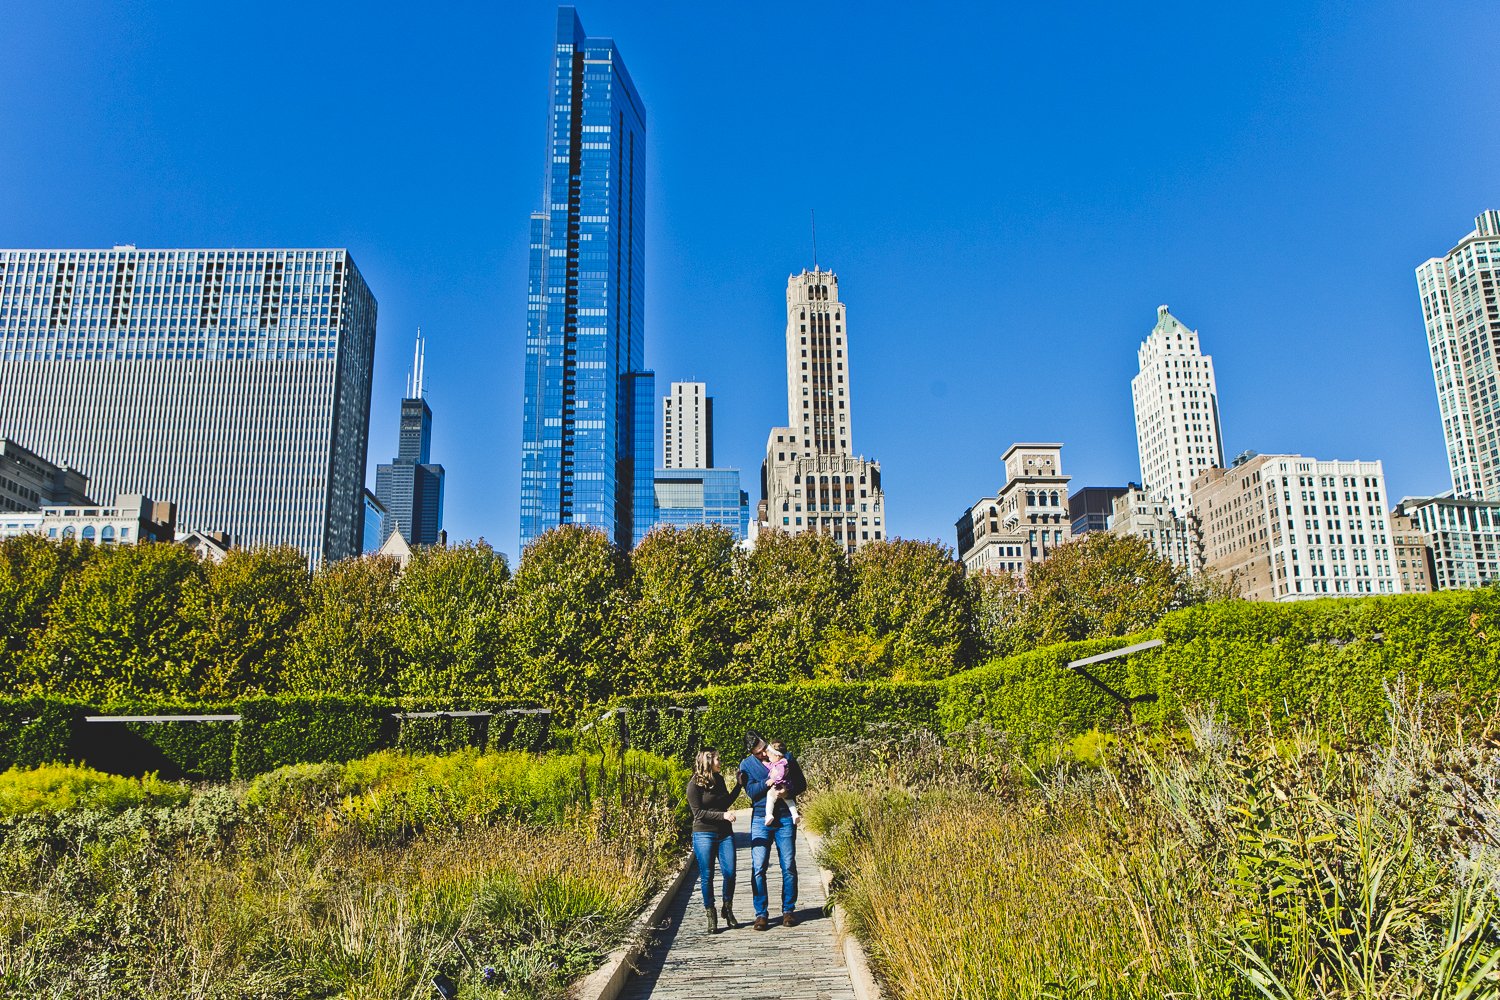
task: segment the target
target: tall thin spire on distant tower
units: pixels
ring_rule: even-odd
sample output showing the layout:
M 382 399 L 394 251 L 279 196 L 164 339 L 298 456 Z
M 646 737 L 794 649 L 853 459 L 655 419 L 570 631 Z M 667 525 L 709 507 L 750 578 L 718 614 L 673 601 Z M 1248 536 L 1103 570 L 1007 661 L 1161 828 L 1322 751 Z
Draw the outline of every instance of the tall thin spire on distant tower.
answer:
M 425 374 L 425 346 L 420 327 L 418 327 L 414 350 L 413 364 L 408 373 L 405 398 L 423 399 Z
M 814 265 L 814 273 L 818 272 L 816 241 L 816 224 L 815 209 L 810 210 L 811 216 L 812 254 Z

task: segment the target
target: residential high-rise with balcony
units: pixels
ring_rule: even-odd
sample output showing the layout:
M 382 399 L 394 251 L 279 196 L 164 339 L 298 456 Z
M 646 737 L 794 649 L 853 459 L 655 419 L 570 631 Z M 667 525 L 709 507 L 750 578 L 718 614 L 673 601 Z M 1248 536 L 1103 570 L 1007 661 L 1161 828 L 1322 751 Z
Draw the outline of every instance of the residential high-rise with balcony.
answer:
M 532 215 L 523 420 L 520 541 L 523 547 L 552 526 L 569 523 L 599 528 L 624 548 L 630 547 L 651 515 L 636 508 L 649 503 L 654 490 L 654 381 L 644 369 L 645 110 L 613 40 L 588 36 L 572 6 L 559 8 L 552 69 L 547 162 L 542 208 Z
M 1191 481 L 1205 469 L 1225 466 L 1217 392 L 1212 358 L 1201 352 L 1198 332 L 1185 327 L 1164 305 L 1158 307 L 1158 322 L 1138 350 L 1139 373 L 1131 380 L 1143 489 L 1149 494 L 1162 497 L 1176 516 L 1186 516 L 1192 509 Z
M 837 275 L 816 268 L 788 278 L 786 337 L 789 425 L 771 429 L 762 470 L 762 496 L 757 516 L 758 528 L 793 534 L 813 532 L 829 535 L 851 552 L 867 543 L 887 538 L 880 463 L 856 455 L 852 445 L 847 326 L 844 304 L 839 299 Z
M 1500 388 L 1496 355 L 1500 355 L 1500 210 L 1484 211 L 1475 221 L 1475 229 L 1443 257 L 1430 259 L 1415 269 L 1455 494 L 1455 498 L 1500 502 Z
M 706 385 L 701 382 L 673 382 L 663 400 L 662 467 L 667 469 L 680 468 L 705 469 L 713 467 L 713 397 L 706 395 Z
M 0 250 L 0 432 L 57 462 L 87 471 L 94 496 L 145 495 L 174 499 L 179 529 L 227 532 L 237 546 L 293 544 L 316 563 L 360 554 L 376 302 L 346 249 L 144 250 L 124 245 L 110 250 Z
M 397 455 L 394 462 L 377 466 L 376 495 L 383 509 L 382 531 L 377 548 L 393 533 L 400 533 L 410 546 L 438 544 L 441 538 L 445 479 L 445 468 L 430 461 L 432 412 L 424 396 L 425 346 L 419 330 L 411 369 L 401 404 Z

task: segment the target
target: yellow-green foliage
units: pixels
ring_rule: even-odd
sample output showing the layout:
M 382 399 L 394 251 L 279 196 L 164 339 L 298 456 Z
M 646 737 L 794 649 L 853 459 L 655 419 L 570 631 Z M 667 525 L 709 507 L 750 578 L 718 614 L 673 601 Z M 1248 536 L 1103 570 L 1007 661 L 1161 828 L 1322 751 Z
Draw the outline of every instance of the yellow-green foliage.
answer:
M 0 996 L 63 996 L 82 998 L 214 996 L 256 1000 L 290 997 L 392 998 L 427 995 L 436 971 L 458 978 L 465 996 L 562 1000 L 570 982 L 599 963 L 659 882 L 665 862 L 681 853 L 680 816 L 674 815 L 686 772 L 657 758 L 631 753 L 624 762 L 577 756 L 551 758 L 469 752 L 443 756 L 381 755 L 347 764 L 294 765 L 259 777 L 253 784 L 185 788 L 135 781 L 136 787 L 173 789 L 161 808 L 9 816 L 0 829 Z M 498 981 L 487 987 L 467 968 L 452 942 L 456 936 L 477 962 L 495 967 Z
M 137 806 L 163 806 L 180 805 L 188 799 L 189 789 L 185 784 L 162 781 L 153 774 L 140 778 L 121 777 L 74 765 L 51 764 L 29 769 L 13 768 L 0 774 L 0 818 L 36 813 L 56 814 L 79 810 L 118 812 Z
M 1017 785 L 999 794 L 877 786 L 814 797 L 804 805 L 810 825 L 828 831 L 822 858 L 836 873 L 836 897 L 895 996 L 915 1000 L 979 997 L 1162 1000 L 1185 997 L 1284 1000 L 1459 1000 L 1500 997 L 1500 858 L 1495 849 L 1500 828 L 1500 750 L 1483 733 L 1499 721 L 1427 716 L 1396 706 L 1385 738 L 1365 751 L 1336 746 L 1316 731 L 1242 737 L 1209 716 L 1191 715 L 1192 737 L 1146 748 L 1095 742 L 1107 766 L 1062 769 L 1029 789 Z

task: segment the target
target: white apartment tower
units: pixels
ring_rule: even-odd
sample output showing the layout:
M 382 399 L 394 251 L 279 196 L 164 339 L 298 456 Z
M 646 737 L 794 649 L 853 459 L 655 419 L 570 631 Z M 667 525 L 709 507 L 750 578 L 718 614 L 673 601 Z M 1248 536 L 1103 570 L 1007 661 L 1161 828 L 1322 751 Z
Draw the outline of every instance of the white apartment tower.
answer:
M 759 530 L 776 530 L 793 534 L 809 531 L 830 535 L 852 552 L 866 543 L 886 538 L 880 463 L 855 455 L 852 445 L 846 312 L 839 299 L 837 275 L 815 268 L 788 278 L 786 339 L 789 418 L 787 426 L 774 428 L 769 435 L 762 477 L 762 498 L 757 519 Z
M 706 385 L 701 382 L 673 382 L 663 402 L 663 434 L 662 445 L 663 467 L 670 469 L 696 469 L 713 468 L 713 398 L 706 394 Z
M 1462 498 L 1500 502 L 1500 389 L 1497 385 L 1497 354 L 1500 350 L 1500 211 L 1490 210 L 1476 218 L 1475 229 L 1444 257 L 1431 259 L 1416 268 L 1417 277 L 1455 495 Z
M 1143 488 L 1149 494 L 1162 497 L 1176 515 L 1183 516 L 1192 510 L 1191 482 L 1202 470 L 1225 466 L 1216 386 L 1212 358 L 1201 352 L 1198 332 L 1185 327 L 1161 304 L 1155 327 L 1138 349 L 1139 374 L 1131 381 Z

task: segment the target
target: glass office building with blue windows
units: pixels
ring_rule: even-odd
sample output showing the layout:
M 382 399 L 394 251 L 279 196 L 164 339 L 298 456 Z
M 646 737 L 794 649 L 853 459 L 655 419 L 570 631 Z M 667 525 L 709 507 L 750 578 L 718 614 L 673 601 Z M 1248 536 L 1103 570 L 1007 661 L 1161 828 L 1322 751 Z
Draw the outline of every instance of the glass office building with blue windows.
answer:
M 718 525 L 728 528 L 737 540 L 744 540 L 748 533 L 749 509 L 748 494 L 740 488 L 740 471 L 732 468 L 664 468 L 655 470 L 655 523 L 683 528 L 698 525 Z
M 654 383 L 644 368 L 645 110 L 616 47 L 610 39 L 587 36 L 573 7 L 559 8 L 554 56 L 544 208 L 531 216 L 530 259 L 523 424 L 520 540 L 523 548 L 549 528 L 569 523 L 598 528 L 627 549 L 650 527 L 651 511 L 639 510 L 654 469 L 654 435 L 641 433 L 637 396 L 644 392 L 648 412 L 654 405 Z

